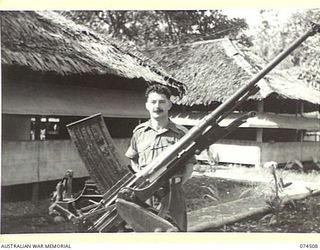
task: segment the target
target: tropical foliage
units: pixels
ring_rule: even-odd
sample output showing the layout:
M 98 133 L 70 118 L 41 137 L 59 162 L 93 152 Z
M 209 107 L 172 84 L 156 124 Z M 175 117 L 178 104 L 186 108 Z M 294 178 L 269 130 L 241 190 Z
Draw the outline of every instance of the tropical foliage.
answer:
M 268 61 L 274 58 L 278 54 L 294 40 L 300 36 L 311 27 L 311 22 L 320 24 L 320 9 L 308 9 L 297 11 L 291 15 L 286 22 L 278 22 L 280 12 L 274 11 L 261 11 L 262 18 L 268 14 L 269 18 L 263 18 L 262 25 L 260 27 L 257 31 L 254 37 L 252 50 L 256 52 L 260 56 Z M 290 73 L 297 76 L 298 78 L 306 80 L 311 85 L 319 89 L 320 83 L 320 33 L 316 35 L 308 38 L 300 47 L 295 50 L 281 66 L 284 69 L 290 70 Z M 274 18 L 270 20 L 270 15 Z
M 244 19 L 238 18 L 229 18 L 219 10 L 170 10 L 166 11 L 162 10 L 146 11 L 107 11 L 76 11 L 62 12 L 63 15 L 70 17 L 77 22 L 84 23 L 100 31 L 110 35 L 122 41 L 130 41 L 138 46 L 146 46 L 150 47 L 176 44 L 195 41 L 213 39 L 224 37 L 227 35 L 232 39 L 238 39 L 242 44 L 251 45 L 249 39 L 242 31 L 248 28 L 248 26 Z

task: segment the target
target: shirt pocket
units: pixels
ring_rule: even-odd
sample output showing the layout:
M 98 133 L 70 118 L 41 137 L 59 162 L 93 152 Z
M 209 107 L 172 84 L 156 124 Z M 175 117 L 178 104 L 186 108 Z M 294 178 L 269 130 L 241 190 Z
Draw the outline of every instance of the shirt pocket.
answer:
M 151 143 L 149 142 L 147 143 L 139 143 L 137 146 L 137 151 L 140 155 L 141 154 L 149 150 L 150 150 L 151 146 Z
M 157 150 L 162 151 L 168 147 L 169 147 L 176 143 L 176 142 L 175 138 L 169 137 L 164 137 L 159 140 L 159 142 L 155 145 L 154 146 L 154 150 Z
M 138 150 L 138 161 L 140 168 L 142 168 L 148 164 L 152 161 L 152 156 L 151 147 L 150 143 L 148 144 L 143 144 L 139 145 Z

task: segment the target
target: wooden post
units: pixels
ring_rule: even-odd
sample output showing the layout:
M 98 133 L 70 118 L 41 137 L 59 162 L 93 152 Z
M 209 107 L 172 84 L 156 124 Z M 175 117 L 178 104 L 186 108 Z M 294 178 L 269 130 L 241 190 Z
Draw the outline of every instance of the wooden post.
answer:
M 299 113 L 301 117 L 305 116 L 303 115 L 304 111 L 304 103 L 303 101 L 299 101 Z M 304 131 L 302 130 L 298 130 L 298 141 L 302 143 L 304 138 Z
M 40 136 L 41 120 L 41 116 L 37 115 L 35 117 L 35 129 L 34 127 L 35 131 L 35 140 L 40 140 Z
M 263 113 L 264 111 L 264 100 L 263 99 L 257 102 L 257 110 L 259 113 Z
M 257 128 L 256 139 L 257 142 L 262 143 L 263 141 L 263 128 Z M 261 115 L 264 111 L 264 102 L 265 101 L 262 100 L 258 101 L 257 105 L 257 109 L 258 113 L 261 113 Z
M 36 204 L 38 203 L 39 197 L 39 190 L 40 172 L 40 141 L 36 141 L 35 143 L 37 143 L 37 173 L 36 171 L 37 177 L 37 182 L 34 183 L 32 187 L 32 202 Z
M 304 105 L 303 101 L 299 101 L 298 104 L 298 112 L 301 118 L 302 116 L 303 118 L 304 109 Z M 303 130 L 297 130 L 297 135 L 296 139 L 297 141 L 302 143 L 303 142 L 304 134 Z
M 257 129 L 256 138 L 257 143 L 258 141 L 259 150 L 260 148 L 259 153 L 259 162 L 254 166 L 257 168 L 262 167 L 262 162 L 263 146 L 263 128 L 259 128 Z
M 255 165 L 255 167 L 259 167 L 262 166 L 262 157 L 263 151 L 262 153 L 263 133 L 263 128 L 257 128 L 256 131 L 256 143 L 257 141 L 260 149 L 260 154 L 259 159 L 260 157 L 260 161 L 259 163 Z M 257 111 L 262 114 L 264 111 L 264 102 L 263 100 L 259 100 L 257 104 Z
M 263 141 L 263 128 L 259 128 L 257 129 L 256 138 L 256 142 L 262 143 Z
M 39 177 L 40 153 L 40 147 L 39 142 L 36 142 L 37 144 L 37 182 L 33 183 L 32 186 L 32 193 L 31 198 L 32 202 L 37 204 L 38 203 L 39 193 Z M 38 141 L 40 140 L 41 119 L 41 117 L 40 115 L 36 115 L 35 118 L 35 128 L 34 126 L 35 132 L 35 140 Z
M 300 133 L 300 139 L 299 137 L 301 143 L 302 141 L 303 143 L 304 137 L 304 131 L 302 130 L 298 130 L 300 131 L 299 135 Z

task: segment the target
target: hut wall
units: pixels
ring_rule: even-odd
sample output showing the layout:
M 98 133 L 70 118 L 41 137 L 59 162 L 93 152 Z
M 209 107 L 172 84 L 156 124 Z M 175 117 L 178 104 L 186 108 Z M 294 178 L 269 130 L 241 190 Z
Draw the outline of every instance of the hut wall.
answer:
M 2 145 L 2 185 L 4 186 L 40 182 L 59 179 L 63 177 L 67 169 L 72 169 L 74 172 L 74 177 L 85 177 L 89 175 L 76 149 L 70 140 L 55 140 L 53 141 L 4 141 Z M 120 152 L 123 155 L 129 144 L 129 138 L 121 138 L 119 139 L 115 139 L 114 141 Z
M 230 140 L 226 139 L 224 140 L 220 140 L 216 143 L 210 146 L 210 150 L 214 157 L 218 157 L 217 160 L 221 163 L 229 163 L 242 164 L 255 165 L 259 164 L 260 160 L 260 148 L 258 143 L 254 141 L 250 141 Z M 203 151 L 200 155 L 195 158 L 202 160 L 208 160 L 207 152 Z
M 300 161 L 311 161 L 313 157 L 318 157 L 320 154 L 320 142 L 278 142 L 276 143 L 263 143 L 261 146 L 261 162 L 262 164 L 269 161 L 275 161 L 279 163 L 285 163 L 290 160 L 296 159 Z
M 7 115 L 3 114 L 2 117 L 2 140 L 29 140 L 30 138 L 30 125 L 31 127 L 30 117 L 17 115 Z
M 252 141 L 225 140 L 221 140 L 217 143 L 210 146 L 210 150 L 213 156 L 217 158 L 220 163 L 246 164 L 249 165 L 261 166 L 268 161 L 275 161 L 279 163 L 285 163 L 290 160 L 296 159 L 300 161 L 310 161 L 312 158 L 320 155 L 320 142 L 285 142 L 263 143 Z M 203 151 L 197 158 L 198 159 L 204 161 L 208 160 L 207 152 Z

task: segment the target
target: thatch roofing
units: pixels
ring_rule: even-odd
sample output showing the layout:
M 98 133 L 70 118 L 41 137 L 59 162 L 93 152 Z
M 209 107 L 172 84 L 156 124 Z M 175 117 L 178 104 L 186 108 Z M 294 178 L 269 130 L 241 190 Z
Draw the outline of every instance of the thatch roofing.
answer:
M 209 105 L 216 102 L 223 102 L 237 90 L 242 85 L 248 82 L 258 72 L 257 69 L 263 66 L 258 64 L 256 59 L 242 52 L 233 42 L 226 38 L 223 39 L 211 40 L 173 46 L 153 48 L 145 51 L 145 54 L 156 61 L 168 71 L 173 76 L 187 85 L 187 94 L 180 100 L 176 100 L 177 104 L 189 106 L 198 105 Z M 306 101 L 315 104 L 320 104 L 320 92 L 296 79 L 294 79 L 287 74 L 277 72 L 275 69 L 259 82 L 260 92 L 251 98 L 258 100 L 265 98 L 274 93 L 284 98 Z
M 65 75 L 76 74 L 109 74 L 131 79 L 138 78 L 148 83 L 157 82 L 169 86 L 175 95 L 182 94 L 184 90 L 183 84 L 177 81 L 170 76 L 158 65 L 149 60 L 147 64 L 132 51 L 126 50 L 113 40 L 101 34 L 96 33 L 89 28 L 79 25 L 55 12 L 51 11 L 7 11 L 1 13 L 1 50 L 2 56 L 1 61 L 3 65 L 14 66 L 22 66 L 27 67 L 35 71 L 52 72 Z

